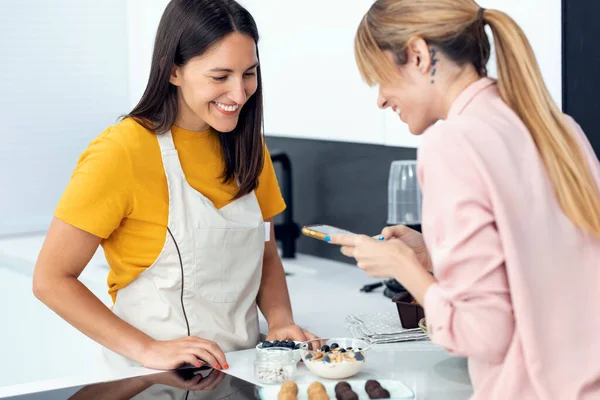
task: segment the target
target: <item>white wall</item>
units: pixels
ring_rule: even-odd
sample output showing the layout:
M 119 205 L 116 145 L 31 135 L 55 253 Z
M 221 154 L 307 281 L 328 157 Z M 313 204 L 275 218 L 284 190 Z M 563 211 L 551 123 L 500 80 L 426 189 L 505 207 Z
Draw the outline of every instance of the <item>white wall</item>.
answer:
M 301 2 L 294 0 L 240 0 L 255 16 L 262 38 L 260 47 L 265 89 L 265 128 L 267 134 L 275 136 L 384 144 L 389 146 L 418 147 L 419 139 L 409 133 L 407 126 L 392 111 L 379 111 L 376 107 L 376 91 L 366 87 L 359 77 L 353 54 L 353 38 L 360 19 L 374 0 L 305 0 Z M 503 10 L 515 18 L 528 36 L 536 53 L 545 79 L 555 100 L 561 105 L 561 0 L 483 0 L 479 2 L 483 7 Z M 490 64 L 491 75 L 495 77 L 495 57 Z
M 355 66 L 353 49 L 354 33 L 362 17 L 371 5 L 373 0 L 304 0 L 300 2 L 293 0 L 240 0 L 242 4 L 251 12 L 256 20 L 261 37 L 259 45 L 264 84 L 265 112 L 265 130 L 268 135 L 302 138 L 339 140 L 380 144 L 383 140 L 383 121 L 377 108 L 373 107 L 377 98 L 377 91 L 362 83 L 358 70 Z
M 129 63 L 128 79 L 129 97 L 129 108 L 131 109 L 137 104 L 144 92 L 149 75 L 156 31 L 163 12 L 169 0 L 126 0 L 126 14 Z
M 10 1 L 1 1 L 0 25 L 0 126 L 0 233 L 45 229 L 81 152 L 91 140 L 127 110 L 128 102 L 127 55 L 125 5 L 121 0 L 32 0 Z

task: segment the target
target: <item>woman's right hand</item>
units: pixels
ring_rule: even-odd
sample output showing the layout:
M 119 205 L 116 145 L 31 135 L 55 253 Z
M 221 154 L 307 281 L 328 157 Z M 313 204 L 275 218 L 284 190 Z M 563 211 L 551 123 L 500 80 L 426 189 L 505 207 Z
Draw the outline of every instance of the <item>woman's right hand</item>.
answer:
M 198 367 L 205 363 L 218 370 L 229 368 L 224 353 L 216 343 L 211 341 L 192 336 L 166 341 L 161 341 L 153 340 L 143 348 L 141 355 L 135 359 L 142 365 L 147 368 L 159 370 L 173 370 L 187 363 L 193 366 Z
M 387 227 L 382 230 L 381 235 L 385 240 L 394 239 L 398 239 L 402 241 L 413 250 L 418 259 L 428 272 L 432 272 L 432 263 L 425 243 L 422 234 L 414 230 L 403 225 L 398 225 L 391 227 Z

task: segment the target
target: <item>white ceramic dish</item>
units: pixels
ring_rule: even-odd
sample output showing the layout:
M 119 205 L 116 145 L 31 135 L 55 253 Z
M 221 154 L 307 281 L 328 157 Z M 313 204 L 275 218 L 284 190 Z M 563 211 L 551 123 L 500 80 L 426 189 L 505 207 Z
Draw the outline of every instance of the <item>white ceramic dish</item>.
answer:
M 391 400 L 403 400 L 414 399 L 415 396 L 412 390 L 406 386 L 403 382 L 396 380 L 387 380 L 383 379 L 378 381 L 382 387 L 389 391 Z M 261 399 L 266 400 L 277 400 L 281 385 L 274 385 L 260 388 L 258 392 Z M 348 380 L 347 382 L 352 386 L 352 390 L 357 394 L 360 400 L 370 400 L 365 390 L 366 380 Z M 335 386 L 339 381 L 321 381 L 325 388 L 330 399 L 336 399 Z M 298 396 L 298 400 L 304 400 L 308 399 L 307 391 L 310 384 L 298 384 L 299 391 Z
M 300 347 L 302 359 L 307 368 L 315 375 L 321 378 L 338 380 L 342 379 L 346 379 L 358 374 L 365 364 L 367 357 L 366 352 L 370 349 L 371 344 L 364 340 L 352 338 L 321 338 L 301 343 Z M 323 347 L 344 349 L 343 353 L 328 351 L 330 350 L 323 351 Z

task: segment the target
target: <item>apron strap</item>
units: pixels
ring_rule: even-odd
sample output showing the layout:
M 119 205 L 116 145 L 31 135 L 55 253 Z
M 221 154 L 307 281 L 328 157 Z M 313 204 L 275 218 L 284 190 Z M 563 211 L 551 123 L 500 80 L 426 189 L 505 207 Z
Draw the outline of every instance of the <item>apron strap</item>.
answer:
M 157 136 L 159 144 L 161 151 L 162 154 L 168 154 L 172 153 L 176 150 L 175 147 L 172 136 L 171 132 L 170 130 L 162 134 L 158 134 Z
M 178 153 L 175 147 L 171 132 L 170 130 L 164 133 L 156 135 L 161 152 L 161 156 L 165 172 L 169 186 L 169 192 L 174 188 L 170 187 L 174 184 L 174 179 L 180 179 L 185 183 L 185 175 L 183 171 L 179 160 Z

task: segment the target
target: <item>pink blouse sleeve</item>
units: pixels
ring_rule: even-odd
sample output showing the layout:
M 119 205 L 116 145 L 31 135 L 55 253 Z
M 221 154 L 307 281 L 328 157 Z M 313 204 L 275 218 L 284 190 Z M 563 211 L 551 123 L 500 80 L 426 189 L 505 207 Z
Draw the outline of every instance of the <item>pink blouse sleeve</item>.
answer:
M 475 157 L 467 141 L 456 131 L 464 128 L 459 124 L 447 122 L 429 131 L 419 150 L 419 178 L 423 195 L 423 234 L 430 253 L 437 282 L 430 287 L 425 296 L 424 306 L 429 333 L 431 340 L 446 348 L 450 353 L 497 364 L 503 360 L 513 335 L 514 321 L 504 261 L 503 249 L 495 223 L 494 213 L 486 189 L 487 185 L 474 161 Z

